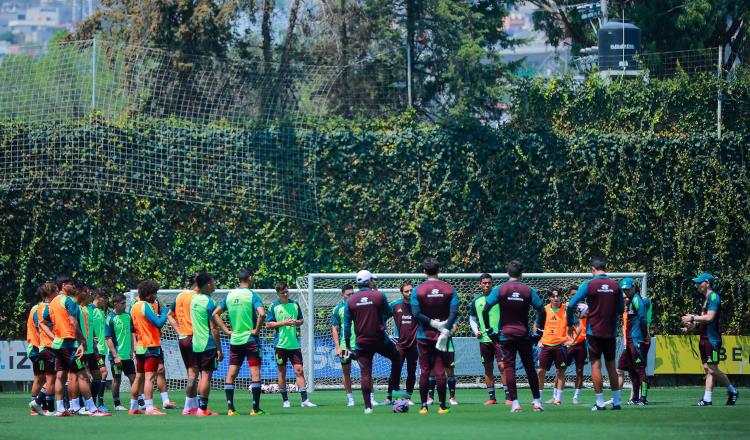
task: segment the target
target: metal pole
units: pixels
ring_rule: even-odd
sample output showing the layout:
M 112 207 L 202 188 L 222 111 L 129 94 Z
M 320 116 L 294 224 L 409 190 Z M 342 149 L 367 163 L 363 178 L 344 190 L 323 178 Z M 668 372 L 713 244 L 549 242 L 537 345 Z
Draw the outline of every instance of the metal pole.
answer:
M 600 6 L 601 8 L 602 19 L 603 23 L 607 23 L 608 21 L 608 7 L 607 0 L 601 0 Z
M 314 391 L 315 387 L 315 378 L 314 374 L 315 370 L 314 366 L 315 362 L 314 356 L 316 343 L 315 338 L 315 334 L 316 320 L 314 306 L 314 279 L 313 275 L 308 275 L 308 302 L 307 319 L 305 320 L 307 324 L 308 353 L 307 366 L 307 387 L 310 391 Z
M 97 47 L 97 43 L 96 38 L 93 39 L 92 62 L 92 90 L 91 105 L 91 109 L 94 110 L 96 106 L 96 69 Z
M 719 81 L 717 89 L 717 135 L 718 139 L 721 139 L 721 127 L 722 111 L 721 88 L 721 84 Z M 717 71 L 717 75 L 719 79 L 721 79 L 722 73 L 723 51 L 723 47 L 719 46 L 718 54 Z
M 412 77 L 411 54 L 411 42 L 407 41 L 407 84 L 408 104 L 408 108 L 412 108 Z M 407 31 L 407 39 L 408 41 L 408 33 Z

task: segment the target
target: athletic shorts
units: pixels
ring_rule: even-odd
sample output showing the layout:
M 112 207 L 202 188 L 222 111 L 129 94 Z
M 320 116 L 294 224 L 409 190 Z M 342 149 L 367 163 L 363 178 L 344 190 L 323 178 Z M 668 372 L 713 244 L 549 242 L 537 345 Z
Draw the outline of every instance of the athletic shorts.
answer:
M 247 343 L 240 345 L 230 345 L 230 350 L 229 365 L 241 366 L 246 358 L 249 366 L 261 366 L 261 352 L 260 347 L 256 341 L 248 341 Z
M 162 359 L 161 349 L 159 354 L 147 352 L 143 354 L 136 354 L 136 373 L 153 372 L 157 372 L 160 363 L 163 363 Z
M 566 364 L 567 350 L 563 345 L 551 346 L 543 345 L 540 350 L 538 360 L 538 368 L 548 371 L 553 362 L 556 368 L 565 368 Z
M 100 366 L 104 365 L 104 358 L 99 355 L 95 353 L 91 353 L 93 354 L 88 354 L 84 355 L 88 369 L 91 371 L 100 369 Z
M 493 363 L 493 360 L 498 363 L 502 362 L 502 351 L 499 343 L 491 342 L 480 342 L 480 351 L 481 361 L 483 365 L 489 363 Z
M 192 336 L 187 336 L 178 340 L 179 351 L 186 369 L 187 368 L 196 368 L 198 367 L 192 347 Z
M 276 360 L 277 365 L 283 366 L 287 364 L 287 361 L 289 361 L 294 365 L 303 365 L 303 361 L 301 349 L 286 349 L 277 347 L 275 350 Z
M 566 365 L 571 365 L 575 362 L 576 368 L 582 369 L 587 362 L 587 351 L 586 344 L 584 342 L 571 346 L 567 348 L 567 352 Z
M 37 363 L 39 370 L 39 374 L 53 374 L 55 371 L 55 355 L 52 349 L 44 348 L 39 353 Z
M 65 371 L 75 373 L 85 370 L 86 366 L 83 358 L 76 358 L 75 354 L 76 352 L 76 348 L 70 347 L 62 347 L 59 349 L 54 350 L 55 358 L 56 362 L 55 367 L 56 371 Z
M 720 341 L 717 345 L 713 345 L 707 338 L 701 337 L 699 341 L 699 350 L 702 363 L 718 363 L 722 344 Z
M 39 354 L 38 352 L 36 353 L 27 357 L 31 361 L 33 374 L 35 376 L 41 375 L 42 373 L 39 362 Z
M 606 338 L 589 335 L 586 339 L 586 342 L 588 346 L 589 357 L 592 361 L 596 360 L 600 360 L 603 354 L 605 362 L 614 361 L 616 356 L 616 337 L 610 337 Z
M 197 364 L 199 371 L 214 371 L 218 368 L 217 354 L 217 350 L 214 348 L 200 352 L 196 352 L 195 355 Z
M 121 360 L 121 366 L 117 366 L 114 362 L 113 358 L 110 357 L 110 361 L 111 373 L 114 376 L 119 376 L 123 374 L 127 376 L 136 375 L 136 367 L 134 361 L 131 359 L 125 360 Z

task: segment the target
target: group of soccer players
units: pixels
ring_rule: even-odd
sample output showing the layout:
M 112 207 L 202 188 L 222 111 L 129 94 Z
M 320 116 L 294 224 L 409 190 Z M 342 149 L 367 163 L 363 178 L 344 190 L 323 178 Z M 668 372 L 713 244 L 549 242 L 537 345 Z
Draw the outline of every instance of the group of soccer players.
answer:
M 77 415 L 110 416 L 103 400 L 107 374 L 104 358 L 109 354 L 115 410 L 125 410 L 118 395 L 123 372 L 131 383 L 129 415 L 165 415 L 153 404 L 153 385 L 156 381 L 164 408 L 175 408 L 167 393 L 160 331 L 168 321 L 179 336 L 179 348 L 188 376 L 183 415 L 218 416 L 208 405 L 212 374 L 224 357 L 218 331 L 229 335 L 229 366 L 224 385 L 229 417 L 238 414 L 234 406 L 234 383 L 241 365 L 247 360 L 251 376 L 252 416 L 267 414 L 260 408 L 262 352 L 258 335 L 263 326 L 275 330 L 274 347 L 283 408 L 291 407 L 286 388 L 286 364 L 292 363 L 302 407 L 315 407 L 306 393 L 299 330 L 304 321 L 300 305 L 289 298 L 289 287 L 283 282 L 276 284 L 277 299 L 267 310 L 260 297 L 251 290 L 253 274 L 244 268 L 237 275 L 239 286 L 217 305 L 211 296 L 216 287 L 212 275 L 200 271 L 189 278 L 190 288 L 182 291 L 168 308 L 160 305 L 156 297 L 160 286 L 150 279 L 138 284 L 138 299 L 126 313 L 126 297 L 118 293 L 111 298 L 105 289 L 92 289 L 64 275 L 38 288 L 40 302 L 31 309 L 27 324 L 27 341 L 35 375 L 30 406 L 33 414 L 63 416 Z M 604 259 L 594 258 L 591 264 L 592 278 L 580 285 L 549 289 L 546 307 L 536 290 L 522 282 L 523 266 L 517 260 L 507 264 L 508 281 L 493 288 L 490 274 L 480 276 L 480 291 L 471 302 L 468 321 L 479 343 L 488 398 L 484 405 L 496 405 L 494 364 L 500 369 L 506 402 L 513 412 L 521 411 L 516 384 L 516 356 L 520 358 L 531 388 L 533 411 L 544 411 L 541 394 L 547 372 L 554 362 L 556 370 L 550 404 L 561 404 L 567 366 L 576 363 L 574 403 L 578 403 L 585 362 L 590 358 L 596 401 L 591 410 L 620 409 L 623 374 L 628 371 L 634 388 L 628 404 L 647 405 L 648 380 L 646 373 L 651 305 L 628 277 L 619 283 L 606 275 Z M 446 389 L 450 390 L 450 405 L 456 405 L 452 334 L 456 331 L 459 297 L 455 288 L 439 278 L 440 264 L 432 257 L 422 262 L 426 280 L 415 286 L 404 282 L 399 300 L 389 304 L 385 295 L 377 290 L 375 276 L 362 269 L 356 276 L 357 292 L 349 285 L 342 287 L 342 299 L 332 312 L 332 328 L 335 347 L 341 363 L 348 406 L 355 406 L 351 388 L 351 362 L 358 362 L 366 415 L 373 411 L 372 364 L 376 353 L 391 361 L 386 405 L 399 393 L 411 403 L 419 363 L 420 414 L 428 414 L 436 387 L 439 414 L 449 413 Z M 706 298 L 702 315 L 684 315 L 685 331 L 701 330 L 701 358 L 707 373 L 706 392 L 698 405 L 710 405 L 713 385 L 716 381 L 728 386 L 728 406 L 736 403 L 739 394 L 717 366 L 721 337 L 718 331 L 719 297 L 713 290 L 714 279 L 709 273 L 693 280 Z M 615 369 L 616 329 L 618 318 L 622 316 L 625 348 Z M 612 400 L 604 402 L 601 357 L 609 374 Z M 407 366 L 406 391 L 400 391 L 400 375 L 405 362 Z M 540 346 L 538 365 L 535 371 L 532 345 Z M 394 319 L 394 335 L 387 334 L 387 320 Z M 528 328 L 532 310 L 537 311 L 533 331 Z M 567 304 L 562 302 L 565 291 L 573 295 Z

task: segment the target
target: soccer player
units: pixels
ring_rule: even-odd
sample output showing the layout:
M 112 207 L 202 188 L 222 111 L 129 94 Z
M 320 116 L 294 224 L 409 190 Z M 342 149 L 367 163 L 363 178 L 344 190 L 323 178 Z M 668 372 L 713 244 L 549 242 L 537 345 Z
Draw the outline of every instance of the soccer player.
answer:
M 492 275 L 485 273 L 480 276 L 480 283 L 481 293 L 472 300 L 469 310 L 469 323 L 473 333 L 479 340 L 481 362 L 484 368 L 484 378 L 489 399 L 483 404 L 488 405 L 493 405 L 497 404 L 495 389 L 494 366 L 496 362 L 502 379 L 506 404 L 510 403 L 503 373 L 502 351 L 499 343 L 494 342 L 487 334 L 484 323 L 480 318 L 485 306 L 486 300 L 492 289 Z M 490 324 L 496 333 L 499 333 L 499 327 L 500 317 L 499 306 L 495 305 L 490 310 Z
M 102 288 L 98 288 L 92 291 L 93 296 L 93 300 L 88 306 L 88 312 L 91 325 L 91 334 L 93 338 L 95 353 L 91 358 L 88 366 L 92 375 L 92 393 L 97 403 L 97 407 L 104 412 L 109 410 L 104 404 L 104 394 L 106 387 L 107 372 L 105 358 L 108 353 L 108 348 L 106 342 L 106 312 L 109 299 L 109 295 L 106 289 Z
M 407 367 L 406 390 L 406 397 L 412 406 L 411 398 L 416 382 L 416 370 L 418 358 L 417 337 L 417 329 L 418 325 L 416 319 L 412 316 L 411 305 L 411 294 L 413 286 L 411 283 L 405 282 L 400 287 L 401 298 L 390 304 L 393 312 L 394 326 L 394 335 L 397 339 L 396 346 L 399 356 L 397 371 L 401 372 L 404 362 L 406 362 Z M 392 390 L 389 390 L 389 394 L 385 404 L 392 401 Z
M 188 281 L 191 287 L 179 293 L 176 298 L 174 303 L 170 306 L 168 317 L 170 324 L 178 335 L 178 343 L 181 356 L 187 372 L 187 378 L 185 403 L 182 414 L 185 415 L 193 415 L 197 412 L 199 405 L 197 396 L 198 376 L 198 366 L 196 362 L 192 347 L 193 328 L 190 311 L 190 304 L 198 289 L 195 282 L 196 272 L 188 276 Z
M 714 291 L 715 279 L 710 273 L 703 273 L 692 280 L 695 284 L 697 291 L 705 297 L 700 315 L 687 314 L 682 317 L 682 322 L 687 326 L 682 328 L 683 333 L 695 329 L 700 330 L 699 350 L 704 369 L 706 373 L 704 397 L 697 402 L 696 406 L 707 406 L 712 405 L 712 393 L 715 381 L 727 387 L 728 398 L 725 405 L 735 405 L 740 394 L 731 383 L 727 375 L 720 370 L 718 364 L 722 341 L 719 326 L 721 314 L 720 296 Z
M 38 287 L 37 293 L 41 301 L 33 308 L 34 314 L 32 318 L 34 327 L 38 336 L 38 354 L 33 362 L 35 378 L 40 377 L 43 384 L 36 394 L 32 390 L 32 395 L 36 395 L 36 399 L 31 402 L 30 405 L 33 411 L 40 415 L 54 415 L 55 359 L 52 350 L 53 339 L 42 330 L 40 324 L 50 301 L 58 294 L 57 286 L 51 282 L 47 282 Z
M 452 406 L 459 404 L 455 398 L 456 386 L 456 381 L 454 373 L 455 369 L 455 349 L 452 338 L 448 340 L 447 351 L 447 360 L 444 368 L 446 377 L 447 387 L 450 396 L 449 401 Z M 434 369 L 434 367 L 429 376 L 429 387 L 427 403 L 431 406 L 434 402 L 434 394 L 437 382 Z M 455 321 L 451 331 L 452 334 L 456 332 L 458 328 L 458 321 Z
M 86 370 L 92 397 L 96 405 L 98 381 L 100 374 L 97 363 L 97 357 L 95 349 L 95 343 L 93 331 L 93 317 L 91 313 L 91 305 L 93 301 L 93 290 L 90 285 L 84 284 L 82 291 L 78 297 L 79 306 L 81 311 L 80 318 L 80 325 L 86 342 L 84 352 L 82 359 Z
M 85 349 L 86 341 L 81 330 L 81 309 L 76 300 L 83 292 L 82 286 L 67 275 L 57 276 L 56 285 L 61 293 L 54 297 L 44 312 L 41 328 L 53 341 L 52 346 L 56 361 L 56 379 L 55 384 L 56 416 L 70 416 L 77 412 L 82 415 L 101 416 L 109 416 L 110 414 L 97 409 L 91 396 L 86 367 L 82 358 Z M 66 382 L 68 382 L 71 413 L 64 406 L 63 393 Z M 80 407 L 78 400 L 79 391 L 85 397 L 84 410 L 79 413 Z
M 162 403 L 162 409 L 175 409 L 177 404 L 170 400 L 168 393 L 168 385 L 166 379 L 166 373 L 164 363 L 164 351 L 162 350 L 160 354 L 156 377 L 156 384 Z M 160 315 L 160 305 L 155 298 L 151 305 L 157 315 Z M 167 310 L 167 320 L 168 318 L 169 310 Z
M 212 316 L 215 324 L 230 336 L 230 353 L 229 366 L 224 385 L 228 408 L 228 415 L 233 416 L 237 415 L 234 405 L 234 381 L 244 360 L 247 359 L 251 377 L 252 409 L 250 415 L 257 416 L 266 414 L 260 408 L 261 386 L 261 358 L 262 352 L 258 335 L 264 324 L 266 311 L 261 299 L 256 293 L 251 290 L 253 275 L 251 271 L 243 268 L 238 273 L 239 288 L 232 290 L 214 311 Z M 221 317 L 224 311 L 228 312 L 231 330 L 225 325 Z
M 572 404 L 579 404 L 580 391 L 583 385 L 583 370 L 587 360 L 586 333 L 588 306 L 583 302 L 578 304 L 573 320 L 573 325 L 569 327 L 569 333 L 566 363 L 568 366 L 575 362 L 575 370 L 576 374 L 574 394 Z M 577 290 L 578 286 L 573 286 L 568 290 L 573 296 Z
M 154 280 L 144 280 L 137 287 L 139 300 L 131 308 L 131 319 L 134 332 L 137 338 L 136 359 L 136 376 L 131 386 L 131 402 L 129 414 L 163 415 L 167 414 L 154 408 L 153 397 L 153 385 L 162 355 L 160 330 L 167 321 L 167 308 L 161 308 L 161 312 L 158 316 L 152 305 L 156 300 L 159 285 Z M 138 398 L 141 391 L 145 398 L 145 413 L 139 409 Z
M 40 368 L 42 364 L 39 361 L 40 343 L 40 336 L 38 327 L 36 323 L 37 319 L 37 310 L 46 298 L 46 294 L 41 285 L 37 289 L 36 294 L 39 298 L 39 303 L 34 305 L 30 310 L 27 319 L 26 332 L 27 352 L 27 356 L 32 364 L 32 368 L 34 377 L 31 389 L 31 400 L 29 404 L 31 411 L 31 415 L 45 415 L 45 410 L 42 404 L 46 401 L 46 390 L 44 387 L 46 380 L 45 372 Z M 42 403 L 36 402 L 41 399 Z M 40 399 L 40 392 L 42 395 Z
M 619 383 L 621 388 L 624 377 L 624 372 L 629 372 L 632 384 L 632 395 L 628 405 L 645 405 L 641 398 L 641 392 L 647 385 L 646 369 L 648 352 L 650 345 L 650 339 L 648 325 L 649 304 L 634 288 L 634 279 L 626 278 L 620 281 L 620 286 L 625 296 L 626 309 L 624 316 L 623 335 L 625 346 L 617 365 L 618 375 L 622 372 Z
M 399 355 L 394 344 L 385 332 L 385 324 L 388 318 L 392 317 L 392 311 L 385 295 L 376 289 L 372 274 L 366 270 L 362 270 L 357 273 L 356 280 L 359 291 L 351 295 L 348 300 L 344 312 L 344 339 L 347 350 L 351 351 L 351 328 L 354 324 L 356 336 L 356 352 L 360 370 L 361 386 L 365 407 L 364 414 L 372 414 L 372 401 L 368 399 L 372 392 L 372 365 L 373 357 L 377 353 L 391 361 L 391 369 L 389 381 L 389 389 L 395 389 L 398 385 L 401 371 L 397 369 L 399 362 Z
M 112 393 L 116 412 L 128 410 L 121 404 L 120 395 L 120 389 L 122 374 L 126 375 L 131 384 L 135 382 L 136 368 L 134 362 L 135 355 L 134 350 L 135 345 L 133 336 L 134 330 L 130 314 L 126 313 L 126 297 L 122 294 L 115 294 L 112 300 L 113 311 L 108 314 L 105 330 L 106 343 L 108 347 L 112 377 Z
M 436 258 L 425 258 L 423 265 L 423 271 L 427 276 L 427 280 L 412 289 L 411 304 L 412 314 L 419 322 L 417 338 L 419 352 L 420 378 L 419 382 L 421 403 L 420 414 L 428 414 L 428 388 L 430 372 L 434 371 L 439 401 L 439 414 L 445 414 L 449 412 L 446 406 L 446 384 L 445 367 L 450 364 L 447 348 L 453 326 L 457 317 L 459 301 L 458 294 L 455 288 L 446 282 L 438 279 L 440 265 Z
M 201 272 L 196 275 L 195 281 L 199 292 L 191 298 L 190 310 L 193 327 L 192 347 L 200 373 L 200 379 L 198 387 L 199 408 L 195 416 L 215 416 L 219 414 L 208 408 L 208 402 L 211 386 L 211 378 L 223 356 L 217 328 L 211 316 L 217 307 L 210 295 L 215 291 L 215 283 L 213 277 L 205 272 Z
M 500 343 L 503 354 L 504 373 L 509 395 L 511 402 L 511 412 L 520 412 L 521 408 L 518 400 L 517 393 L 515 368 L 516 354 L 520 355 L 521 361 L 527 375 L 534 400 L 533 411 L 544 411 L 540 397 L 538 378 L 534 368 L 534 363 L 528 325 L 530 308 L 534 307 L 539 315 L 543 310 L 543 304 L 535 289 L 521 282 L 523 270 L 522 264 L 515 260 L 507 264 L 507 272 L 510 280 L 494 288 L 487 298 L 482 315 L 484 326 L 489 337 L 494 341 Z M 499 333 L 495 331 L 490 324 L 490 312 L 496 304 L 499 305 L 500 321 Z
M 353 293 L 354 288 L 351 284 L 347 284 L 342 287 L 342 299 L 334 308 L 332 312 L 331 324 L 332 328 L 332 335 L 338 358 L 339 357 L 342 368 L 342 379 L 347 398 L 347 407 L 351 407 L 355 406 L 352 392 L 351 371 L 351 363 L 355 354 L 346 349 L 347 345 L 344 340 L 343 324 L 346 305 L 349 298 Z M 352 323 L 350 342 L 350 346 L 356 349 L 356 334 Z M 370 400 L 374 403 L 374 394 Z
M 610 382 L 610 387 L 612 391 L 612 409 L 617 410 L 621 409 L 621 396 L 615 364 L 616 344 L 616 329 L 618 317 L 624 312 L 624 297 L 618 283 L 605 274 L 606 261 L 602 258 L 596 257 L 591 260 L 591 271 L 593 278 L 582 283 L 576 293 L 570 301 L 566 310 L 568 324 L 571 329 L 574 323 L 573 319 L 578 304 L 586 298 L 588 304 L 587 339 L 589 357 L 592 367 L 592 379 L 596 396 L 596 402 L 591 411 L 600 411 L 606 409 L 603 393 L 603 383 L 601 359 L 603 355 Z
M 275 286 L 278 298 L 270 307 L 266 324 L 268 328 L 276 329 L 274 344 L 276 360 L 278 371 L 278 383 L 284 409 L 290 407 L 286 386 L 286 374 L 287 362 L 291 362 L 296 376 L 296 385 L 301 394 L 301 407 L 317 407 L 308 398 L 303 368 L 303 360 L 298 333 L 298 329 L 304 322 L 301 308 L 297 302 L 289 299 L 289 291 L 287 283 L 282 281 Z
M 560 406 L 565 383 L 565 374 L 567 353 L 565 344 L 568 340 L 568 335 L 566 319 L 566 305 L 562 303 L 561 289 L 554 288 L 549 291 L 549 304 L 541 311 L 535 324 L 534 332 L 542 335 L 538 345 L 541 349 L 538 358 L 538 369 L 539 393 L 541 398 L 547 372 L 554 362 L 556 370 L 555 378 L 553 384 L 553 397 L 548 403 Z

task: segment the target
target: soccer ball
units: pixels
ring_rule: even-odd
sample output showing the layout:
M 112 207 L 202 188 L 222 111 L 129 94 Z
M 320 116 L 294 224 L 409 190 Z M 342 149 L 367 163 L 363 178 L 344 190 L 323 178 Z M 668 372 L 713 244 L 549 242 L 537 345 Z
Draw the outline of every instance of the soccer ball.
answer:
M 586 317 L 588 313 L 588 305 L 584 303 L 579 303 L 577 306 L 577 313 L 578 313 L 580 317 Z
M 392 409 L 393 413 L 405 413 L 409 411 L 409 404 L 407 400 L 402 398 L 400 398 L 393 402 Z

